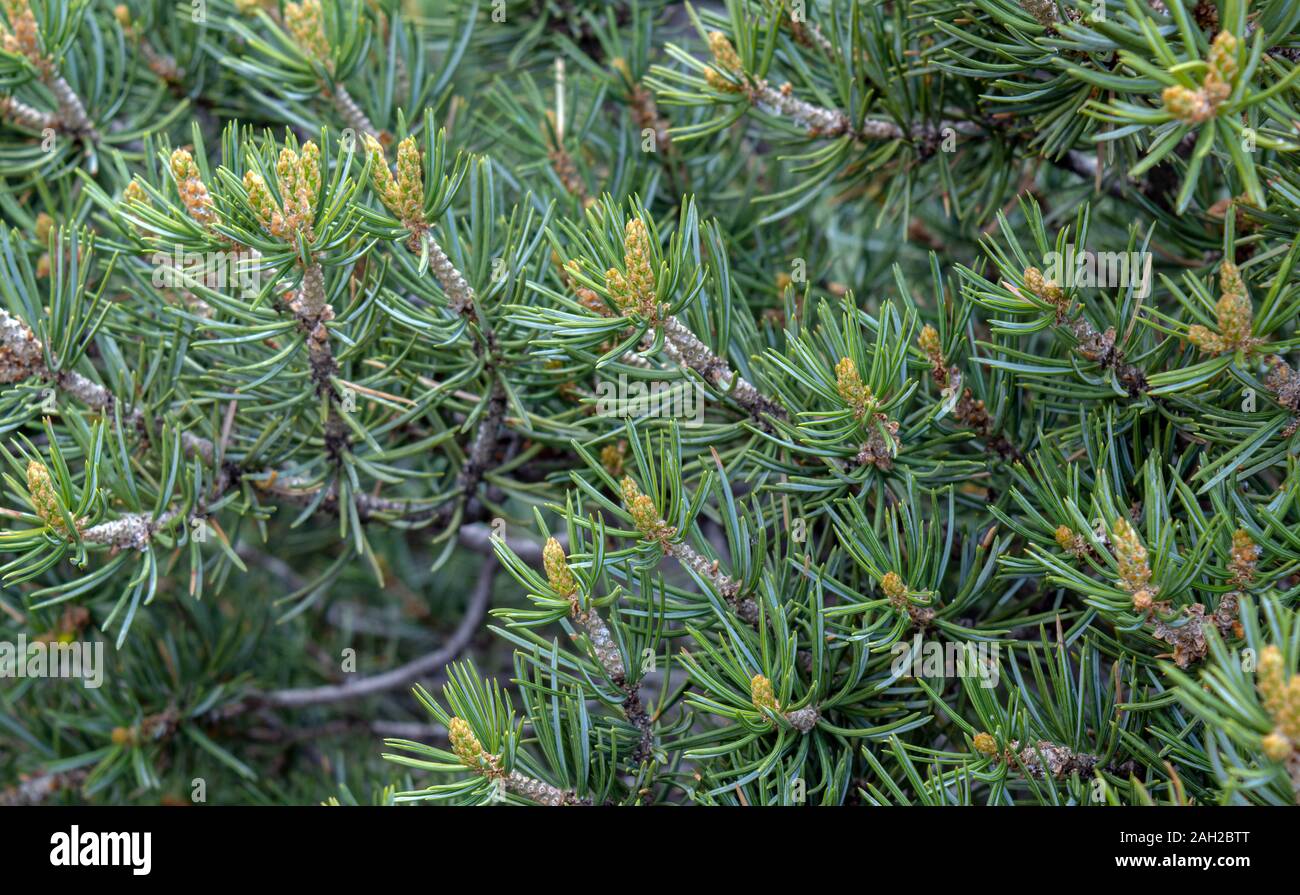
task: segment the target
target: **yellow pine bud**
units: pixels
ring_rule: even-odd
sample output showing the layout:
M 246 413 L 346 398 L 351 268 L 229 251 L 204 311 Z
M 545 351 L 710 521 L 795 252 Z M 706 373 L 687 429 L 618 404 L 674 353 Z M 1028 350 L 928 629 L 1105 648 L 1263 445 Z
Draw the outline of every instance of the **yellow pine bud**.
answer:
M 721 70 L 739 73 L 742 67 L 741 61 L 736 51 L 728 38 L 722 32 L 715 30 L 708 34 L 708 44 L 715 63 Z
M 779 711 L 779 706 L 775 698 L 773 685 L 769 679 L 761 674 L 755 674 L 751 680 L 751 701 L 755 708 L 761 710 L 765 709 L 774 712 Z
M 635 304 L 631 294 L 631 290 L 626 280 L 616 268 L 610 268 L 605 273 L 606 288 L 615 304 L 626 313 L 632 313 L 635 309 Z
M 133 203 L 147 205 L 151 204 L 148 193 L 138 181 L 133 180 L 127 186 L 124 192 L 124 200 L 129 204 Z
M 1230 86 L 1235 79 L 1238 72 L 1237 54 L 1238 46 L 1238 39 L 1228 31 L 1221 31 L 1212 42 L 1207 62 L 1209 71 L 1217 75 L 1218 79 Z
M 998 750 L 995 738 L 990 734 L 986 732 L 979 732 L 973 738 L 973 747 L 979 752 L 987 756 L 991 756 L 997 753 Z
M 883 576 L 880 582 L 881 589 L 891 604 L 898 608 L 904 607 L 907 602 L 907 587 L 901 576 L 895 572 L 891 571 Z
M 1055 532 L 1055 540 L 1060 547 L 1077 558 L 1081 558 L 1087 554 L 1090 548 L 1086 539 L 1065 525 L 1059 525 Z
M 1282 653 L 1276 645 L 1269 644 L 1260 651 L 1258 662 L 1257 687 L 1267 708 L 1272 712 L 1279 707 L 1283 689 L 1284 674 Z
M 862 383 L 855 361 L 845 356 L 836 365 L 837 389 L 840 396 L 853 412 L 855 418 L 860 419 L 867 414 L 873 401 L 873 395 L 870 387 Z
M 274 233 L 276 226 L 276 221 L 280 216 L 278 207 L 263 177 L 255 171 L 250 170 L 245 172 L 243 180 L 248 197 L 250 206 L 264 229 L 268 232 Z
M 712 31 L 708 37 L 708 42 L 713 58 L 713 66 L 705 70 L 705 81 L 714 89 L 720 92 L 731 93 L 739 92 L 742 87 L 723 73 L 724 72 L 739 76 L 743 73 L 741 60 L 727 37 L 719 31 Z
M 568 564 L 564 549 L 558 540 L 553 537 L 546 542 L 543 552 L 544 569 L 551 587 L 563 597 L 572 597 L 578 589 L 577 581 Z
M 1221 265 L 1219 278 L 1221 291 L 1227 293 L 1245 293 L 1245 284 L 1241 277 L 1239 269 L 1232 260 L 1224 259 Z
M 648 233 L 642 220 L 634 218 L 625 224 L 624 257 L 626 272 L 625 289 L 629 301 L 637 312 L 648 319 L 655 319 L 657 315 L 656 275 L 653 268 L 652 255 Z
M 1216 305 L 1218 334 L 1199 324 L 1189 326 L 1188 340 L 1199 347 L 1204 353 L 1217 354 L 1251 347 L 1255 341 L 1252 336 L 1253 320 L 1253 307 L 1247 293 L 1245 285 L 1236 266 L 1230 261 L 1224 261 L 1220 271 L 1220 282 L 1222 294 Z
M 3 38 L 4 48 L 9 52 L 26 56 L 29 60 L 43 67 L 47 61 L 41 49 L 39 33 L 35 17 L 28 0 L 5 0 L 4 7 L 13 33 L 5 33 Z
M 367 154 L 371 160 L 372 185 L 381 201 L 395 216 L 400 214 L 400 193 L 392 173 L 388 166 L 382 144 L 372 135 L 367 133 L 363 137 Z
M 634 480 L 625 476 L 620 483 L 623 504 L 631 516 L 637 529 L 647 538 L 655 538 L 660 532 L 663 525 L 659 512 L 652 498 L 642 493 Z
M 304 193 L 310 198 L 313 206 L 321 185 L 321 153 L 319 147 L 312 141 L 308 141 L 303 147 L 300 156 L 300 164 L 298 186 L 300 192 Z
M 129 8 L 125 4 L 120 4 L 114 7 L 113 13 L 114 17 L 123 29 L 129 29 L 131 25 L 131 17 Z
M 324 30 L 324 18 L 320 0 L 302 0 L 302 2 L 287 2 L 284 8 L 284 23 L 303 53 L 314 61 L 319 61 L 331 69 L 330 46 Z
M 1275 730 L 1262 739 L 1262 750 L 1267 757 L 1274 761 L 1283 761 L 1290 757 L 1293 751 L 1293 746 L 1289 739 L 1279 731 Z
M 35 512 L 47 526 L 53 529 L 64 537 L 68 537 L 70 533 L 61 511 L 61 503 L 48 467 L 39 461 L 31 460 L 27 468 L 27 484 L 31 503 Z M 80 528 L 80 522 L 74 519 L 74 523 Z
M 1253 310 L 1251 302 L 1244 293 L 1225 292 L 1216 304 L 1216 310 L 1220 332 L 1225 342 L 1234 348 L 1246 345 L 1250 341 L 1253 322 Z
M 1300 675 L 1293 675 L 1288 677 L 1282 652 L 1276 645 L 1269 645 L 1260 651 L 1257 673 L 1257 687 L 1265 707 L 1277 725 L 1276 732 L 1291 741 L 1292 745 L 1300 742 Z
M 1228 568 L 1231 574 L 1231 580 L 1234 585 L 1243 586 L 1251 582 L 1255 576 L 1258 562 L 1263 550 L 1254 543 L 1249 534 L 1243 529 L 1237 529 L 1232 535 L 1232 546 Z
M 191 153 L 183 149 L 173 150 L 170 160 L 170 165 L 181 202 L 195 221 L 205 225 L 215 224 L 216 216 L 213 207 L 213 202 L 206 186 L 202 181 L 199 169 Z
M 939 334 L 933 326 L 926 324 L 922 329 L 918 339 L 918 345 L 935 366 L 945 366 Z
M 48 242 L 49 237 L 55 226 L 53 218 L 47 212 L 39 212 L 35 221 L 35 234 L 38 241 L 42 243 Z
M 479 770 L 483 769 L 486 756 L 481 744 L 472 731 L 468 723 L 458 717 L 452 717 L 449 727 L 449 738 L 452 749 L 462 763 L 468 768 Z
M 1194 324 L 1189 327 L 1187 337 L 1190 342 L 1200 348 L 1202 352 L 1209 354 L 1221 354 L 1228 350 L 1230 346 L 1219 335 L 1203 325 Z
M 1041 300 L 1053 305 L 1059 310 L 1064 310 L 1066 298 L 1064 292 L 1060 286 L 1053 281 L 1046 280 L 1041 271 L 1035 267 L 1030 267 L 1024 271 L 1023 276 L 1026 287 L 1030 292 Z
M 424 223 L 424 206 L 425 196 L 424 189 L 422 156 L 414 138 L 408 136 L 399 143 L 397 153 L 397 164 L 396 193 L 399 206 L 398 216 L 405 222 Z
M 276 170 L 277 183 L 280 189 L 282 196 L 287 197 L 295 193 L 299 164 L 298 155 L 291 148 L 283 147 L 280 152 L 277 159 Z
M 284 208 L 285 226 L 287 233 L 302 233 L 308 240 L 312 239 L 315 219 L 315 204 L 320 185 L 320 149 L 311 141 L 302 146 L 301 154 L 286 148 L 281 151 L 277 165 L 277 177 Z
M 603 466 L 612 476 L 621 476 L 626 451 L 625 444 L 621 442 L 617 444 L 611 443 L 604 446 L 601 451 L 600 459 Z
M 1135 607 L 1143 611 L 1149 608 L 1154 589 L 1149 587 L 1151 576 L 1147 551 L 1133 527 L 1124 517 L 1119 517 L 1112 527 L 1111 538 L 1119 570 L 1119 586 L 1133 595 Z
M 1188 124 L 1195 124 L 1203 122 L 1213 116 L 1214 110 L 1206 95 L 1201 90 L 1195 90 L 1179 85 L 1173 85 L 1165 88 L 1162 94 L 1163 103 L 1173 117 Z

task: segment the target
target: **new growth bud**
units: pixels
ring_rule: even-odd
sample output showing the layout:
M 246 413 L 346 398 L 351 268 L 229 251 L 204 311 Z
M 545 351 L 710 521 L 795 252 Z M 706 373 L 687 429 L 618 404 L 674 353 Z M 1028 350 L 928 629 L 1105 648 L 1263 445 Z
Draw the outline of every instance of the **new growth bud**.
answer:
M 1147 614 L 1154 608 L 1154 597 L 1159 589 L 1150 585 L 1152 573 L 1148 564 L 1148 554 L 1136 531 L 1126 518 L 1120 516 L 1112 526 L 1111 539 L 1119 571 L 1119 586 L 1133 596 L 1133 609 Z
M 870 387 L 862 382 L 855 362 L 852 358 L 844 357 L 835 366 L 838 393 L 852 411 L 855 418 L 860 420 L 867 415 L 874 405 L 874 397 Z
M 720 92 L 736 93 L 742 89 L 738 83 L 720 72 L 725 72 L 739 77 L 743 74 L 741 60 L 728 38 L 721 32 L 716 30 L 709 33 L 708 42 L 715 68 L 706 69 L 706 79 L 709 85 Z
M 750 686 L 752 703 L 757 710 L 764 711 L 779 712 L 780 708 L 775 697 L 772 682 L 762 674 L 755 674 L 751 680 Z
M 1204 123 L 1215 116 L 1219 107 L 1231 94 L 1239 69 L 1237 61 L 1238 39 L 1229 32 L 1221 31 L 1213 40 L 1206 62 L 1206 72 L 1200 87 L 1194 89 L 1179 85 L 1173 85 L 1165 88 L 1162 94 L 1164 105 L 1174 118 L 1188 125 Z
M 301 2 L 287 2 L 284 8 L 284 21 L 286 27 L 295 40 L 298 46 L 307 57 L 324 65 L 326 69 L 332 71 L 333 65 L 330 53 L 330 46 L 325 33 L 323 11 L 319 0 L 301 0 Z
M 209 192 L 201 177 L 198 166 L 190 152 L 183 149 L 177 149 L 171 154 L 170 167 L 176 184 L 180 199 L 192 219 L 205 226 L 211 226 L 217 222 L 217 217 L 213 207 L 213 201 Z M 128 189 L 128 198 L 132 195 Z
M 1189 326 L 1188 339 L 1205 353 L 1220 354 L 1241 349 L 1250 349 L 1259 341 L 1252 336 L 1253 320 L 1253 307 L 1238 269 L 1232 261 L 1224 259 L 1220 272 L 1221 297 L 1216 304 L 1217 333 L 1199 324 Z
M 48 467 L 37 460 L 31 460 L 27 468 L 27 484 L 30 502 L 35 512 L 47 526 L 65 538 L 70 537 L 71 533 L 61 509 L 62 503 L 59 498 Z M 83 520 L 74 520 L 74 524 L 79 531 L 83 525 Z

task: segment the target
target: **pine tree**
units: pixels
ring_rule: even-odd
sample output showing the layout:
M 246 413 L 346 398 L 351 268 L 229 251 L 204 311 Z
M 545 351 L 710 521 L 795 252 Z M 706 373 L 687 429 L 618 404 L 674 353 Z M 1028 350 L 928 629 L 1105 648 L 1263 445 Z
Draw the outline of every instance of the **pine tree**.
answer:
M 1298 278 L 1300 10 L 1285 0 L 730 0 L 719 4 L 549 2 L 3 0 L 0 57 L 0 516 L 0 802 L 283 802 L 507 804 L 1292 804 L 1300 801 L 1300 282 Z M 47 658 L 103 644 L 100 685 L 34 668 L 20 641 Z

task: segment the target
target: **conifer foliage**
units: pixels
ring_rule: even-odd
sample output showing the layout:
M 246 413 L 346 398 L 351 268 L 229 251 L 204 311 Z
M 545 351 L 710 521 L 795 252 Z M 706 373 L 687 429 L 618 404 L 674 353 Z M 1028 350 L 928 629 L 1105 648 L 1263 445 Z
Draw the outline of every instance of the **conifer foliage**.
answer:
M 1300 9 L 1292 0 L 736 0 L 697 3 L 497 0 L 0 0 L 0 803 L 294 802 L 591 805 L 1297 804 L 1300 787 Z

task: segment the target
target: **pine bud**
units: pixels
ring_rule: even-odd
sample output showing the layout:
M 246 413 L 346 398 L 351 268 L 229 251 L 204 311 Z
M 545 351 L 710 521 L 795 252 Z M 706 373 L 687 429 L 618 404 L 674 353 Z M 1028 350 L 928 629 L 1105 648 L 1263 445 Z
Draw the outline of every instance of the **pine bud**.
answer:
M 659 534 L 663 525 L 659 512 L 652 498 L 642 493 L 634 480 L 629 477 L 624 477 L 620 484 L 624 506 L 631 516 L 635 527 L 646 537 L 654 540 Z
M 462 763 L 468 768 L 485 773 L 487 768 L 491 766 L 491 757 L 486 754 L 480 742 L 472 731 L 468 723 L 458 717 L 452 717 L 449 727 L 449 738 L 452 749 Z
M 216 222 L 216 215 L 213 209 L 213 202 L 206 186 L 203 182 L 197 165 L 191 153 L 183 149 L 177 149 L 171 155 L 170 164 L 181 201 L 193 219 L 201 224 L 210 225 Z
M 603 467 L 613 476 L 621 476 L 626 450 L 625 444 L 621 442 L 617 444 L 611 443 L 607 444 L 601 449 L 600 459 Z
M 1216 305 L 1216 311 L 1220 331 L 1226 343 L 1234 347 L 1244 346 L 1250 340 L 1253 318 L 1253 309 L 1250 301 L 1243 291 L 1241 292 L 1224 292 Z
M 891 570 L 883 576 L 880 582 L 881 589 L 891 604 L 896 608 L 904 608 L 907 604 L 907 587 L 901 576 Z
M 1086 539 L 1065 525 L 1059 525 L 1055 532 L 1055 540 L 1061 548 L 1077 558 L 1081 558 L 1087 554 L 1090 548 Z
M 245 172 L 243 180 L 244 186 L 247 193 L 250 206 L 264 230 L 273 233 L 277 220 L 280 216 L 274 199 L 263 177 L 255 171 L 250 170 Z
M 279 189 L 283 202 L 283 226 L 280 233 L 274 234 L 289 238 L 300 232 L 308 241 L 314 237 L 315 203 L 320 185 L 320 153 L 317 145 L 310 141 L 302 147 L 301 153 L 296 153 L 286 147 L 280 153 L 277 164 L 277 176 Z
M 151 204 L 148 193 L 138 181 L 133 180 L 127 185 L 123 195 L 124 201 L 128 204 L 138 204 L 147 205 Z
M 333 65 L 330 55 L 330 46 L 324 30 L 324 19 L 320 0 L 301 0 L 301 2 L 287 2 L 284 8 L 284 23 L 303 53 L 314 61 L 320 61 L 327 69 L 332 71 Z
M 1121 516 L 1116 521 L 1112 527 L 1111 538 L 1119 570 L 1119 586 L 1133 595 L 1134 608 L 1144 612 L 1152 608 L 1155 589 L 1148 586 L 1152 575 L 1148 563 L 1148 554 L 1137 533 L 1127 519 Z
M 1253 307 L 1248 297 L 1245 285 L 1236 266 L 1230 260 L 1225 260 L 1220 271 L 1220 282 L 1222 294 L 1216 305 L 1216 314 L 1219 333 L 1215 333 L 1200 324 L 1189 327 L 1188 339 L 1206 353 L 1217 354 L 1251 347 L 1257 341 L 1252 337 L 1253 321 Z
M 397 171 L 396 186 L 400 212 L 398 216 L 405 222 L 413 222 L 424 223 L 424 200 L 423 167 L 421 153 L 413 137 L 407 137 L 399 143 L 397 153 Z
M 751 680 L 751 701 L 756 709 L 778 712 L 779 706 L 776 700 L 772 683 L 768 678 L 761 674 L 755 674 Z
M 4 6 L 12 32 L 3 34 L 3 47 L 8 52 L 24 56 L 41 68 L 45 68 L 48 61 L 41 48 L 39 33 L 35 17 L 28 0 L 4 0 Z
M 939 334 L 933 326 L 926 324 L 922 329 L 918 339 L 918 345 L 927 356 L 933 365 L 941 367 L 946 365 L 942 352 L 942 347 Z
M 1287 675 L 1282 651 L 1275 645 L 1270 644 L 1260 651 L 1257 673 L 1257 686 L 1265 707 L 1277 725 L 1276 732 L 1290 740 L 1293 745 L 1300 742 L 1300 675 Z
M 1237 59 L 1238 39 L 1228 31 L 1221 31 L 1213 40 L 1206 62 L 1206 72 L 1200 88 L 1193 89 L 1178 85 L 1168 86 L 1162 93 L 1164 105 L 1173 117 L 1189 125 L 1203 123 L 1216 115 L 1218 106 L 1228 99 L 1239 71 Z
M 995 755 L 998 751 L 995 738 L 990 734 L 986 732 L 979 732 L 973 738 L 972 742 L 975 750 L 987 756 Z
M 1262 549 L 1254 543 L 1249 534 L 1243 529 L 1238 529 L 1233 532 L 1231 553 L 1228 568 L 1231 574 L 1231 582 L 1237 586 L 1244 586 L 1248 584 L 1254 579 L 1259 559 L 1262 554 Z
M 1066 296 L 1061 287 L 1053 281 L 1046 280 L 1041 271 L 1035 267 L 1031 267 L 1024 270 L 1023 277 L 1026 288 L 1039 299 L 1055 307 L 1060 313 L 1066 309 Z
M 1173 117 L 1187 124 L 1197 124 L 1203 122 L 1214 116 L 1214 108 L 1203 91 L 1191 89 L 1180 85 L 1173 85 L 1164 89 L 1162 96 L 1163 103 Z
M 48 242 L 49 237 L 55 226 L 55 221 L 47 212 L 39 212 L 35 221 L 35 235 L 38 241 L 43 244 Z
M 1189 341 L 1196 346 L 1204 353 L 1218 355 L 1230 350 L 1230 347 L 1223 338 L 1209 328 L 1199 324 L 1194 324 L 1189 327 L 1187 336 Z
M 546 542 L 543 552 L 544 568 L 551 586 L 558 594 L 567 598 L 573 597 L 578 588 L 577 581 L 568 564 L 564 549 L 558 540 L 553 537 Z
M 624 245 L 624 263 L 626 275 L 613 268 L 606 271 L 606 288 L 614 302 L 624 313 L 638 315 L 652 322 L 657 322 L 659 317 L 657 298 L 656 276 L 652 264 L 649 237 L 643 222 L 635 218 L 626 223 Z
M 372 134 L 364 134 L 367 155 L 371 158 L 372 185 L 382 204 L 410 230 L 422 230 L 425 226 L 423 172 L 422 157 L 414 138 L 408 137 L 399 143 L 397 154 L 397 178 L 389 169 L 382 144 Z
M 395 215 L 400 205 L 400 195 L 393 175 L 387 164 L 383 146 L 375 136 L 367 133 L 363 135 L 366 151 L 371 160 L 371 168 L 372 184 L 382 203 Z
M 48 467 L 39 461 L 31 460 L 27 468 L 27 484 L 31 503 L 35 512 L 47 526 L 53 529 L 65 538 L 70 534 L 68 526 L 61 511 L 61 503 Z M 79 529 L 81 522 L 73 521 Z
M 729 39 L 721 32 L 716 30 L 709 33 L 708 42 L 715 68 L 707 69 L 705 76 L 709 85 L 720 92 L 739 92 L 741 87 L 718 71 L 740 75 L 742 71 L 741 61 Z
M 1207 61 L 1208 69 L 1222 82 L 1230 86 L 1235 80 L 1239 69 L 1237 61 L 1238 41 L 1234 35 L 1225 30 L 1221 32 L 1213 39 Z
M 1262 750 L 1267 757 L 1274 761 L 1283 761 L 1289 758 L 1294 749 L 1293 745 L 1287 737 L 1276 729 L 1262 739 Z
M 862 419 L 870 410 L 874 397 L 870 387 L 862 383 L 856 364 L 852 358 L 844 357 L 836 364 L 837 387 L 839 395 L 848 404 L 856 419 Z
M 609 268 L 605 274 L 606 288 L 616 306 L 626 313 L 630 313 L 633 305 L 630 288 L 626 280 L 616 268 Z
M 123 4 L 119 4 L 113 8 L 113 14 L 115 19 L 123 29 L 129 29 L 131 26 L 131 16 L 129 8 Z

